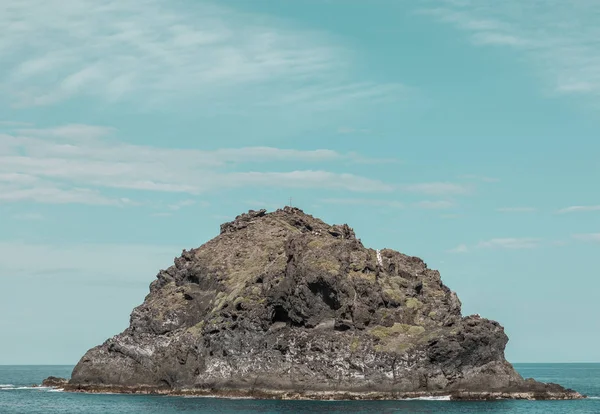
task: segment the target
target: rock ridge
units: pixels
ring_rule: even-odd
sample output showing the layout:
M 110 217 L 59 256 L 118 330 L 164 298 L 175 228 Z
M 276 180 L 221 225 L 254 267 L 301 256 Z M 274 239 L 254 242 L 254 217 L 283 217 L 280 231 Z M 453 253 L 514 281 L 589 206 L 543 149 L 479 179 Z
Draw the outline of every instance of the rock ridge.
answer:
M 184 251 L 168 269 L 160 270 L 143 303 L 132 311 L 128 329 L 87 352 L 74 369 L 71 379 L 64 387 L 67 391 L 239 396 L 262 398 L 387 399 L 426 396 L 449 396 L 454 399 L 583 399 L 579 393 L 559 386 L 523 379 L 503 356 L 508 339 L 501 324 L 478 316 L 462 316 L 459 297 L 443 284 L 439 272 L 428 268 L 423 260 L 388 249 L 376 250 L 366 248 L 349 225 L 330 225 L 292 206 L 271 212 L 251 210 L 220 226 L 220 234 L 200 247 Z

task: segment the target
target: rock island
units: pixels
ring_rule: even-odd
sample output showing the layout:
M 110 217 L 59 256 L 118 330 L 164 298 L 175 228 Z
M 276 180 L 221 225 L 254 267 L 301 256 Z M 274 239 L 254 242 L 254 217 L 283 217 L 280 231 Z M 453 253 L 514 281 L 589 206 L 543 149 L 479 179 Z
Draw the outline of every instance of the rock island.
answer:
M 439 272 L 428 268 L 424 261 L 389 249 L 375 250 L 365 247 L 348 225 L 330 225 L 291 206 L 272 212 L 250 211 L 221 226 L 219 235 L 198 248 L 183 252 L 171 267 L 158 273 L 144 302 L 132 312 L 128 329 L 87 352 L 76 366 L 69 381 L 64 387 L 67 391 L 141 393 L 235 397 L 306 399 L 393 399 L 435 396 L 456 399 L 578 399 L 584 396 L 556 384 L 546 384 L 521 377 L 503 355 L 508 339 L 501 324 L 478 316 L 462 316 L 460 298 L 442 282 Z

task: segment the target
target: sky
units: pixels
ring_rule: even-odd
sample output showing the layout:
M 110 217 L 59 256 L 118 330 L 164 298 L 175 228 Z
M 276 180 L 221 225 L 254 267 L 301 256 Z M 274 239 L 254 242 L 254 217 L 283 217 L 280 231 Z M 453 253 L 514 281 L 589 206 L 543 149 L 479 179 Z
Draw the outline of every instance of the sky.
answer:
M 594 0 L 505 0 L 501 2 L 470 0 L 252 0 L 9 0 L 0 2 L 0 236 L 0 364 L 75 364 L 86 351 L 127 327 L 131 310 L 142 302 L 159 270 L 169 267 L 182 250 L 197 247 L 219 234 L 219 225 L 252 208 L 274 210 L 290 203 L 332 224 L 349 223 L 367 247 L 393 249 L 423 258 L 462 299 L 464 315 L 477 314 L 501 322 L 510 338 L 506 353 L 510 362 L 599 362 L 600 212 L 599 178 L 600 133 L 600 3 Z

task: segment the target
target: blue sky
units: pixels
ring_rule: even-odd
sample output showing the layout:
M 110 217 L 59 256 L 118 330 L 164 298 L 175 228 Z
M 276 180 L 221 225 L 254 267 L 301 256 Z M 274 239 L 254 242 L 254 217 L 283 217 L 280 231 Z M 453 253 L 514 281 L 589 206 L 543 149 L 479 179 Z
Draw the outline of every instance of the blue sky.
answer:
M 158 270 L 169 266 L 182 249 L 198 246 L 218 234 L 219 224 L 250 208 L 281 208 L 292 196 L 294 204 L 331 223 L 349 223 L 369 248 L 391 248 L 422 257 L 460 296 L 465 314 L 477 313 L 501 322 L 511 338 L 506 354 L 512 362 L 600 361 L 599 276 L 596 264 L 600 245 L 600 197 L 596 189 L 600 176 L 600 56 L 599 2 L 442 0 L 438 1 L 346 0 L 256 1 L 143 0 L 11 0 L 0 3 L 0 246 L 0 364 L 75 363 L 86 350 L 127 327 L 130 310 L 141 302 Z

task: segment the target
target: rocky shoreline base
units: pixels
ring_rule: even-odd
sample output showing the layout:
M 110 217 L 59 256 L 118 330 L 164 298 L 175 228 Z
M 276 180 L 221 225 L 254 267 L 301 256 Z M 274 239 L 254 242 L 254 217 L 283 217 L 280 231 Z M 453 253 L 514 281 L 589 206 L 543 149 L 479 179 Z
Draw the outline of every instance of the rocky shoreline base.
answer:
M 335 400 L 339 401 L 358 400 L 403 400 L 420 399 L 466 401 L 482 401 L 512 399 L 517 400 L 572 400 L 585 399 L 585 396 L 573 390 L 563 388 L 558 386 L 557 390 L 553 390 L 555 384 L 545 384 L 548 389 L 543 390 L 519 391 L 466 391 L 462 390 L 448 391 L 383 392 L 373 391 L 356 392 L 350 391 L 304 391 L 253 389 L 248 390 L 236 389 L 174 389 L 165 387 L 145 386 L 126 387 L 122 386 L 103 386 L 99 385 L 87 386 L 69 384 L 68 380 L 62 378 L 50 377 L 42 382 L 42 386 L 62 389 L 67 392 L 98 394 L 122 394 L 155 395 L 190 397 L 207 397 L 212 398 L 301 400 Z

